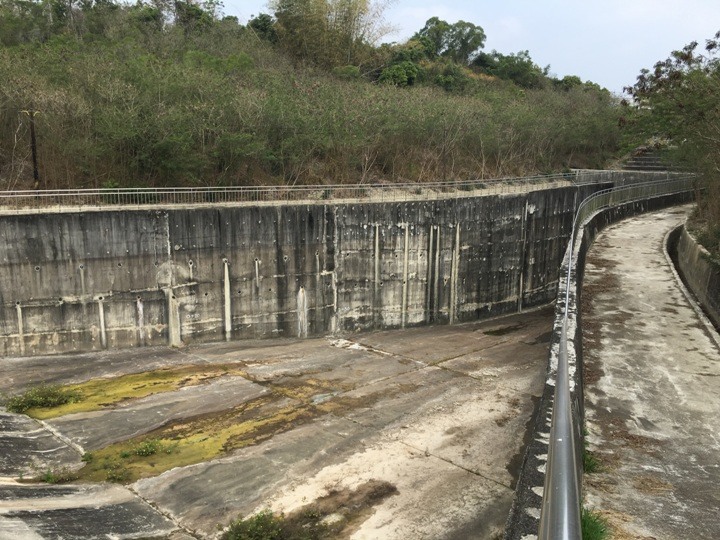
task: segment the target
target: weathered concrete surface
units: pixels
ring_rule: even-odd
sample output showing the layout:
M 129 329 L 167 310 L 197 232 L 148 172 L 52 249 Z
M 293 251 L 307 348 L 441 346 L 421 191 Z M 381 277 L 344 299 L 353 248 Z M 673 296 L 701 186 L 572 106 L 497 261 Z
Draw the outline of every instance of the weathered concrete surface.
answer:
M 0 477 L 35 476 L 49 469 L 68 468 L 78 468 L 81 464 L 79 453 L 73 448 L 44 427 L 41 423 L 24 415 L 12 413 L 0 408 Z
M 609 228 L 599 235 L 588 256 L 583 291 L 583 322 L 586 393 L 586 415 L 591 450 L 597 452 L 604 471 L 584 477 L 587 502 L 607 516 L 615 531 L 614 538 L 705 539 L 717 538 L 720 527 L 717 510 L 720 505 L 720 388 L 717 383 L 720 373 L 719 350 L 681 291 L 663 252 L 664 235 L 684 220 L 689 209 L 685 207 L 632 218 Z
M 107 538 L 135 538 L 166 537 L 172 533 L 182 532 L 174 523 L 125 487 L 109 485 L 55 485 L 18 483 L 15 479 L 36 477 L 50 471 L 74 470 L 82 466 L 80 452 L 40 423 L 23 415 L 16 414 L 0 409 L 0 540 L 32 540 L 62 538 L 94 539 Z
M 269 365 L 258 366 L 256 374 L 277 382 L 288 376 L 326 380 L 322 394 L 312 398 L 321 403 L 336 397 L 349 404 L 313 423 L 273 437 L 270 441 L 240 451 L 227 458 L 175 470 L 135 484 L 135 489 L 188 527 L 209 535 L 216 524 L 267 506 L 287 512 L 323 496 L 331 487 L 352 487 L 372 478 L 393 483 L 400 493 L 386 501 L 353 537 L 360 538 L 490 538 L 502 528 L 512 497 L 514 461 L 523 445 L 522 435 L 533 411 L 533 401 L 542 387 L 544 369 L 542 356 L 547 350 L 545 337 L 550 316 L 548 312 L 486 323 L 363 335 L 352 341 L 337 340 L 324 350 L 315 339 L 297 343 L 306 347 L 315 341 L 316 354 L 284 358 L 291 350 L 277 349 L 280 359 Z M 194 355 L 206 357 L 217 347 L 194 348 Z
M 203 538 L 217 535 L 217 525 L 266 507 L 287 512 L 316 500 L 334 487 L 353 488 L 371 479 L 391 482 L 399 492 L 376 506 L 352 538 L 438 539 L 495 538 L 502 530 L 510 506 L 527 428 L 543 385 L 552 309 L 482 322 L 353 335 L 353 339 L 285 339 L 196 345 L 168 353 L 168 365 L 239 364 L 247 377 L 230 401 L 226 392 L 210 393 L 198 407 L 226 406 L 262 391 L 299 406 L 328 407 L 308 422 L 289 425 L 262 442 L 209 462 L 173 469 L 159 476 L 136 482 L 131 489 L 170 519 L 177 530 L 188 530 Z M 74 415 L 52 420 L 53 425 L 76 443 L 86 442 L 80 426 L 93 430 L 93 441 L 115 439 L 114 433 L 145 430 L 165 418 L 194 415 L 190 406 L 179 411 L 179 391 L 149 397 L 103 412 L 99 427 Z M 77 381 L 102 376 L 136 372 L 144 365 L 133 350 L 102 355 L 102 362 L 94 364 L 93 355 L 59 356 L 39 369 L 37 357 L 15 360 L 0 367 L 0 390 L 8 390 L 10 380 L 31 384 L 33 379 L 22 374 L 24 363 L 37 379 Z M 25 503 L 19 494 L 12 503 L 13 526 L 40 531 L 41 519 L 18 513 Z M 132 415 L 133 406 L 154 411 L 145 426 L 134 423 L 146 414 Z M 149 366 L 162 366 L 162 351 L 156 348 L 147 357 Z M 90 527 L 83 512 L 77 513 L 77 522 Z M 133 430 L 123 431 L 128 418 L 133 418 Z M 293 388 L 306 392 L 300 397 L 292 397 Z M 230 377 L 216 380 L 230 384 Z
M 113 538 L 118 539 L 166 537 L 178 529 L 174 524 L 125 487 L 109 485 L 89 486 L 43 486 L 0 483 L 0 538 L 18 540 L 32 540 L 66 538 L 81 539 L 98 539 Z

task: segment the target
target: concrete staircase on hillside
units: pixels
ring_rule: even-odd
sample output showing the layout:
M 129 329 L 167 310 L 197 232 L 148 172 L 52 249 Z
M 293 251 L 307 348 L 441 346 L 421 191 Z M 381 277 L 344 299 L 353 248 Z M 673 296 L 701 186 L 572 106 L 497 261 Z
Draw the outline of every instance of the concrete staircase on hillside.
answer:
M 670 168 L 667 164 L 663 163 L 660 156 L 657 152 L 649 150 L 639 150 L 623 164 L 623 169 L 637 171 L 666 171 Z

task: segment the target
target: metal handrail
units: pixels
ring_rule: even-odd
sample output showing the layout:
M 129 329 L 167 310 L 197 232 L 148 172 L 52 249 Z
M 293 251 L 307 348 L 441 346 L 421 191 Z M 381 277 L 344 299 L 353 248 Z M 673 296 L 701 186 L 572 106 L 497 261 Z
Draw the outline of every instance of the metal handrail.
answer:
M 666 177 L 675 173 L 600 171 L 577 170 L 572 172 L 539 176 L 468 180 L 447 182 L 307 185 L 293 186 L 173 187 L 147 188 L 97 188 L 0 191 L 0 208 L 20 209 L 29 208 L 43 208 L 51 206 L 106 206 L 119 205 L 136 206 L 192 204 L 307 202 L 317 203 L 327 200 L 339 200 L 356 199 L 372 201 L 387 201 L 424 200 L 468 196 L 477 191 L 487 194 L 503 194 L 526 192 L 537 186 L 545 187 L 549 184 L 578 185 L 630 180 L 634 182 L 653 177 Z
M 583 200 L 576 211 L 566 255 L 567 267 L 560 342 L 550 434 L 538 540 L 581 540 L 581 485 L 582 471 L 580 421 L 578 411 L 573 411 L 570 387 L 567 332 L 570 309 L 570 297 L 571 279 L 575 264 L 573 257 L 578 229 L 593 215 L 600 210 L 639 200 L 644 200 L 664 195 L 693 191 L 696 177 L 692 175 L 681 175 L 666 181 L 642 183 L 602 190 L 591 195 Z

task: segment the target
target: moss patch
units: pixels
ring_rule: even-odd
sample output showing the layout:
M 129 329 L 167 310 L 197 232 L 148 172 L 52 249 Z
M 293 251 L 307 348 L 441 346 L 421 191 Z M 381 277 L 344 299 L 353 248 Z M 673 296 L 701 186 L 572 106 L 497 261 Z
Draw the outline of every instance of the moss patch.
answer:
M 157 475 L 173 468 L 207 461 L 235 450 L 260 443 L 276 435 L 293 429 L 326 414 L 342 414 L 369 407 L 381 399 L 415 389 L 414 385 L 397 385 L 384 391 L 356 397 L 342 396 L 321 393 L 338 386 L 337 382 L 290 378 L 278 383 L 267 384 L 274 392 L 249 401 L 229 410 L 210 413 L 176 421 L 137 438 L 113 444 L 89 454 L 84 468 L 79 471 L 79 480 L 100 481 L 132 482 L 138 479 Z M 328 395 L 327 400 L 314 404 L 318 396 Z M 153 452 L 138 451 L 152 447 Z
M 311 406 L 298 404 L 278 396 L 263 396 L 229 410 L 203 415 L 173 423 L 140 437 L 110 445 L 91 454 L 91 458 L 83 469 L 79 471 L 79 480 L 132 482 L 140 478 L 154 476 L 178 466 L 185 466 L 209 460 L 228 452 L 264 441 L 277 434 L 303 424 L 323 413 Z M 152 453 L 138 451 L 138 448 L 156 447 L 156 451 Z M 122 469 L 123 475 L 117 474 Z
M 269 389 L 269 393 L 232 408 L 176 420 L 145 434 L 87 453 L 83 458 L 85 465 L 78 473 L 78 481 L 109 481 L 126 483 L 160 474 L 173 468 L 200 463 L 248 446 L 254 445 L 328 414 L 343 414 L 370 407 L 380 400 L 415 390 L 416 385 L 395 385 L 377 392 L 353 397 L 346 394 L 354 386 L 344 381 L 315 377 L 285 376 L 269 381 L 261 380 L 253 381 Z M 157 393 L 175 391 L 182 387 L 203 384 L 221 376 L 240 376 L 252 382 L 253 378 L 242 370 L 243 364 L 226 365 L 192 365 L 158 370 L 106 379 L 98 379 L 75 385 L 60 387 L 80 396 L 79 401 L 50 408 L 32 408 L 27 413 L 43 419 L 113 407 L 125 402 Z
M 213 365 L 192 365 L 125 375 L 117 378 L 97 379 L 78 384 L 59 387 L 65 391 L 77 396 L 74 401 L 49 408 L 33 407 L 26 410 L 27 414 L 38 419 L 48 419 L 74 413 L 94 411 L 115 406 L 126 401 L 146 397 L 152 394 L 174 391 L 186 386 L 192 386 L 206 383 L 213 379 L 227 375 L 244 375 L 239 366 Z

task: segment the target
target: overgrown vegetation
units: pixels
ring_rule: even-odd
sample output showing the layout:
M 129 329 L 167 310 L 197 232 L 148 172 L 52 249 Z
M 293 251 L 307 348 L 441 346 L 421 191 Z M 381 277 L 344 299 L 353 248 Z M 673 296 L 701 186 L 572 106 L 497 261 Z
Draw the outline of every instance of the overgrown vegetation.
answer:
M 714 219 L 710 212 L 706 210 L 703 213 L 698 207 L 693 213 L 688 220 L 687 225 L 689 232 L 696 238 L 698 242 L 708 250 L 711 261 L 720 266 L 720 219 Z
M 318 404 L 312 402 L 313 396 L 326 392 L 329 386 L 344 388 L 342 382 L 310 379 L 301 383 L 288 383 L 277 386 L 270 384 L 274 392 L 231 408 L 169 423 L 149 433 L 112 444 L 81 456 L 85 465 L 74 478 L 83 481 L 127 482 L 159 474 L 175 467 L 189 465 L 209 460 L 228 452 L 261 442 L 322 415 L 344 409 L 367 405 L 376 396 L 367 396 L 362 399 L 338 399 Z M 222 376 L 246 376 L 237 365 L 190 365 L 95 380 L 64 387 L 52 387 L 50 392 L 39 386 L 12 400 L 26 401 L 25 395 L 72 395 L 76 401 L 63 403 L 55 399 L 31 400 L 22 411 L 36 418 L 52 418 L 68 414 L 111 408 L 124 402 L 157 393 L 174 391 L 182 387 L 203 384 Z M 48 408 L 39 408 L 40 403 L 58 403 Z M 302 401 L 301 405 L 287 402 L 286 398 Z
M 9 397 L 5 402 L 5 406 L 9 411 L 17 413 L 24 413 L 33 408 L 42 409 L 47 409 L 61 406 L 66 404 L 78 402 L 82 397 L 80 393 L 74 390 L 65 388 L 55 385 L 41 385 L 30 389 L 19 395 Z
M 152 438 L 142 438 L 138 441 L 127 441 L 121 444 L 124 450 L 117 451 L 117 445 L 112 446 L 110 451 L 105 449 L 98 451 L 84 454 L 82 459 L 87 465 L 76 474 L 75 479 L 101 481 L 105 480 L 110 482 L 123 483 L 142 477 L 137 470 L 154 469 L 157 463 L 157 457 L 150 461 L 146 459 L 164 453 L 165 457 L 159 456 L 161 461 L 165 461 L 168 455 L 176 453 L 178 446 L 177 442 L 170 443 Z M 160 466 L 156 473 L 162 472 L 167 469 Z
M 611 93 L 572 77 L 557 81 L 532 62 L 528 52 L 480 54 L 485 37 L 482 27 L 463 21 L 450 24 L 433 17 L 408 43 L 377 45 L 384 30 L 380 6 L 367 1 L 281 0 L 272 3 L 274 15 L 261 14 L 244 27 L 234 17 L 222 17 L 215 2 L 117 3 L 112 0 L 9 0 L 0 4 L 0 189 L 185 185 L 230 185 L 445 180 L 516 175 L 602 165 L 618 148 L 617 103 Z M 30 125 L 36 132 L 39 181 L 34 185 Z
M 157 475 L 173 468 L 207 461 L 234 450 L 259 443 L 277 434 L 291 429 L 323 414 L 322 410 L 305 405 L 289 405 L 277 396 L 267 396 L 255 399 L 234 408 L 171 423 L 150 433 L 131 439 L 111 444 L 92 453 L 86 464 L 79 472 L 79 479 L 86 481 L 108 481 L 126 482 Z
M 324 538 L 323 534 L 327 528 L 319 520 L 317 514 L 309 512 L 300 519 L 289 522 L 284 515 L 277 515 L 269 510 L 264 510 L 250 517 L 233 522 L 228 529 L 222 536 L 222 540 L 317 540 Z
M 626 89 L 632 95 L 633 103 L 626 103 L 626 116 L 623 120 L 628 138 L 633 145 L 644 142 L 650 138 L 666 147 L 674 163 L 699 173 L 704 191 L 698 193 L 698 211 L 696 222 L 700 240 L 716 258 L 720 253 L 720 176 L 720 54 L 720 31 L 712 39 L 706 40 L 704 48 L 695 42 L 671 53 L 670 57 L 657 63 L 652 70 L 644 69 L 634 85 Z

